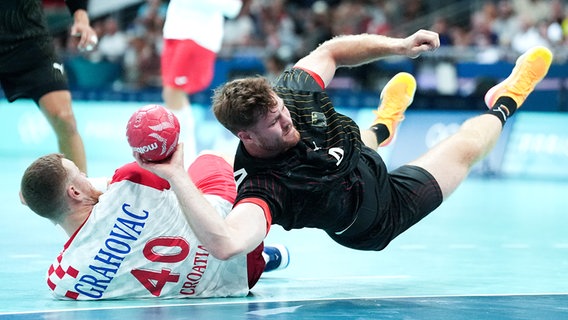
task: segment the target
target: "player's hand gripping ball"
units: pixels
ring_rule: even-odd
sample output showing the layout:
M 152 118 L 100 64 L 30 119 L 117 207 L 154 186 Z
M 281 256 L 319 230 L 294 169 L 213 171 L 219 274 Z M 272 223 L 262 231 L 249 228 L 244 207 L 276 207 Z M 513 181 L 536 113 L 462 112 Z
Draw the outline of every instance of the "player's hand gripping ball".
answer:
M 180 132 L 180 125 L 178 120 L 172 112 L 164 107 L 159 105 L 147 105 L 134 112 L 127 124 L 126 131 L 127 140 L 133 151 L 138 153 L 143 160 L 155 162 L 163 160 L 172 154 L 177 146 Z

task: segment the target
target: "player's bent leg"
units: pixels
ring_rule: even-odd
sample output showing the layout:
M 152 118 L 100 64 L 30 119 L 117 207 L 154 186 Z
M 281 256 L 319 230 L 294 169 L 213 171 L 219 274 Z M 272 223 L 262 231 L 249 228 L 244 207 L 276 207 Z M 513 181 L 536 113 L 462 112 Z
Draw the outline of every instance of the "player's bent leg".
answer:
M 166 107 L 171 110 L 176 110 L 180 109 L 185 106 L 189 105 L 189 99 L 186 93 L 180 88 L 164 85 L 162 92 L 162 97 L 164 101 Z
M 411 163 L 425 169 L 433 175 L 439 184 L 445 199 L 452 193 L 468 174 L 471 167 L 489 153 L 497 142 L 505 122 L 523 103 L 536 86 L 545 76 L 552 62 L 552 53 L 546 47 L 536 47 L 529 50 L 517 59 L 516 64 L 509 77 L 489 90 L 485 97 L 485 101 L 490 109 L 486 114 L 467 120 L 460 128 L 458 132 L 429 151 L 423 156 Z
M 235 200 L 236 196 L 236 183 L 234 179 L 232 163 L 227 162 L 227 159 L 215 152 L 202 152 L 188 168 L 188 173 L 195 185 L 203 194 L 216 195 L 226 200 L 232 204 Z
M 459 130 L 456 133 L 429 150 L 424 155 L 408 164 L 418 166 L 426 170 L 435 178 L 439 185 L 443 195 L 444 200 L 448 198 L 459 185 L 467 176 L 472 166 L 487 155 L 495 145 L 502 131 L 502 124 L 498 118 L 489 114 L 485 114 L 472 118 L 463 123 Z
M 278 244 L 267 246 L 262 243 L 247 255 L 247 266 L 248 272 L 249 288 L 253 288 L 264 272 L 268 272 L 285 269 L 289 265 L 290 257 L 288 249 L 283 245 Z
M 61 90 L 48 93 L 41 97 L 38 102 L 40 109 L 44 114 L 54 130 L 57 137 L 60 152 L 75 163 L 81 171 L 87 173 L 86 155 L 83 142 L 78 131 L 75 117 L 71 105 L 71 95 L 69 91 Z
M 172 111 L 177 118 L 180 124 L 180 132 L 179 141 L 184 143 L 184 163 L 187 168 L 195 158 L 197 152 L 195 134 L 195 121 L 192 112 L 190 101 L 187 93 L 182 88 L 164 85 L 162 96 L 164 100 L 165 107 Z
M 201 151 L 197 154 L 197 158 L 198 157 L 202 155 L 208 155 L 206 154 L 213 155 L 223 158 L 231 167 L 232 167 L 234 163 L 234 155 L 229 153 L 219 151 L 215 150 L 206 149 Z

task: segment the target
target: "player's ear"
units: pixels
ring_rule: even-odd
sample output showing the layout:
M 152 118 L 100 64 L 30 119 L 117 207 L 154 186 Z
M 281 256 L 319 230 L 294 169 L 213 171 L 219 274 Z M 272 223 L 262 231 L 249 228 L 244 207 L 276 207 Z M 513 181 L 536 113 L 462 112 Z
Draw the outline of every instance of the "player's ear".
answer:
M 247 131 L 240 131 L 237 133 L 237 137 L 244 142 L 251 141 L 252 139 L 252 138 L 251 134 Z
M 19 197 L 22 204 L 27 206 L 27 204 L 24 197 L 23 196 L 22 192 L 20 190 L 19 193 Z
M 80 195 L 81 197 L 82 192 L 79 190 L 73 185 L 69 185 L 66 190 L 68 196 L 72 199 L 76 200 L 80 200 Z

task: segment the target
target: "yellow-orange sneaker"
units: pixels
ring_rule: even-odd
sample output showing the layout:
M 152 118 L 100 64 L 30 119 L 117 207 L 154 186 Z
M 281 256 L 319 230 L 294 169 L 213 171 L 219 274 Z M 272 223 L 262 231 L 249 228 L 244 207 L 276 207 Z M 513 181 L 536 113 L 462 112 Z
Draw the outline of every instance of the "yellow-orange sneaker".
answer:
M 518 108 L 521 106 L 529 94 L 533 91 L 535 87 L 546 75 L 554 57 L 549 48 L 538 46 L 530 49 L 519 57 L 510 75 L 503 81 L 491 88 L 486 94 L 484 99 L 487 107 L 491 109 L 499 97 L 506 96 L 512 98 L 516 103 Z
M 385 146 L 389 144 L 395 136 L 395 132 L 399 123 L 404 119 L 404 113 L 408 106 L 412 103 L 416 89 L 416 79 L 409 73 L 402 72 L 397 74 L 386 84 L 381 93 L 380 98 L 381 102 L 377 110 L 373 111 L 376 115 L 376 118 L 371 127 L 373 127 L 379 124 L 384 124 L 387 128 L 389 132 L 389 137 L 378 146 Z

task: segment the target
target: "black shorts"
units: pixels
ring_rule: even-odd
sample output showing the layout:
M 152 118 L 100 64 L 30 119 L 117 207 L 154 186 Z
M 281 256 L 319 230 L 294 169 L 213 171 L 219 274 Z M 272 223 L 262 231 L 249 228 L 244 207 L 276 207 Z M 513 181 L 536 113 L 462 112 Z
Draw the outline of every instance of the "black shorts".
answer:
M 381 158 L 363 154 L 361 163 L 358 168 L 362 178 L 365 183 L 362 202 L 357 213 L 357 217 L 350 227 L 340 234 L 328 232 L 331 238 L 340 244 L 350 248 L 362 250 L 382 250 L 396 237 L 435 210 L 443 202 L 443 196 L 439 185 L 432 175 L 422 168 L 415 166 L 405 165 L 389 173 L 386 179 L 377 176 L 387 171 L 378 169 L 382 162 Z
M 63 68 L 63 64 L 58 58 L 55 52 L 51 37 L 43 37 L 22 41 L 14 45 L 13 49 L 0 54 L 0 84 L 8 100 L 12 102 L 20 98 L 31 98 L 37 103 L 42 96 L 52 91 L 65 90 L 69 90 L 67 79 Z

